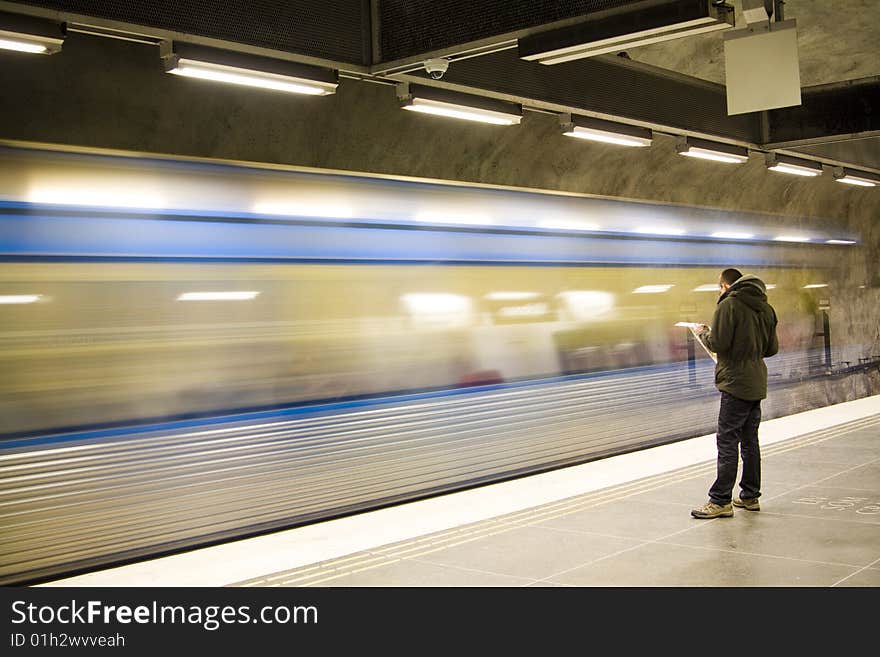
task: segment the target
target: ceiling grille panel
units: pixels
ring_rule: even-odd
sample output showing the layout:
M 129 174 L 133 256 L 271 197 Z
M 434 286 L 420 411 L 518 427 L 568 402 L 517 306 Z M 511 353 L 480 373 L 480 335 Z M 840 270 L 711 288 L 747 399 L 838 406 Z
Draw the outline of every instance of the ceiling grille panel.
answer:
M 221 2 L 205 0 L 23 0 L 23 4 L 149 27 L 230 41 L 270 49 L 359 64 L 369 64 L 369 13 L 367 0 L 324 0 L 317 2 L 306 0 L 225 0 Z
M 381 27 L 381 61 L 392 61 L 431 51 L 559 21 L 597 13 L 647 5 L 643 0 L 513 0 L 502 2 L 495 0 L 379 0 L 379 23 Z

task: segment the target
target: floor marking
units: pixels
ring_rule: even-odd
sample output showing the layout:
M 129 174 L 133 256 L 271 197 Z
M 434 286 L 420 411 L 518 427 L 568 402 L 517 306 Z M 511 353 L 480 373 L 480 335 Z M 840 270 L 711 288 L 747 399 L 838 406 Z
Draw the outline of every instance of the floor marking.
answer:
M 632 546 L 607 555 L 593 559 L 578 566 L 566 569 L 544 578 L 538 581 L 549 581 L 553 578 L 628 552 L 650 545 L 665 545 L 698 549 L 709 551 L 724 552 L 732 554 L 741 554 L 749 556 L 754 556 L 825 565 L 858 568 L 856 564 L 845 564 L 819 561 L 761 553 L 754 553 L 704 546 L 692 545 L 666 542 L 670 538 L 708 525 L 704 523 L 686 528 L 656 539 L 630 539 L 641 541 L 638 545 Z M 719 518 L 714 520 L 722 521 L 726 519 Z M 558 530 L 562 531 L 577 531 L 575 530 Z
M 876 565 L 880 564 L 880 557 L 869 565 L 863 567 L 838 581 L 831 585 L 833 587 L 837 586 L 848 579 L 866 570 L 873 569 Z
M 409 558 L 414 558 L 517 529 L 531 526 L 547 520 L 567 515 L 587 508 L 591 508 L 650 490 L 656 485 L 666 485 L 687 479 L 700 473 L 690 473 L 683 478 L 665 473 L 650 479 L 659 478 L 659 482 L 648 481 L 633 485 L 623 486 L 634 490 L 602 492 L 597 499 L 580 500 L 573 503 L 569 500 L 551 504 L 550 507 L 563 507 L 559 509 L 550 508 L 548 511 L 535 513 L 534 508 L 512 514 L 508 517 L 486 521 L 479 521 L 473 530 L 462 529 L 444 532 L 443 536 L 450 535 L 446 539 L 438 541 L 433 537 L 422 537 L 417 541 L 430 543 L 419 551 L 420 546 L 416 545 L 411 547 L 412 541 L 381 548 L 381 552 L 392 552 L 386 558 L 414 552 Z M 335 565 L 342 562 L 366 558 L 365 553 L 354 556 L 350 556 L 324 563 L 322 567 L 326 570 L 336 570 Z M 344 571 L 318 581 L 341 577 L 355 571 Z M 516 519 L 522 516 L 532 516 L 531 522 L 521 522 Z M 491 525 L 500 525 L 502 529 L 487 532 L 494 527 L 484 527 L 487 522 Z M 270 581 L 266 576 L 245 581 L 249 583 L 255 581 Z M 288 576 L 294 573 L 286 572 L 272 577 L 272 579 Z M 310 578 L 308 577 L 296 577 L 297 581 Z M 370 568 L 379 567 L 386 564 L 378 564 Z M 548 515 L 560 510 L 565 512 Z M 451 542 L 455 538 L 464 539 Z M 244 581 L 236 585 L 245 585 Z M 691 466 L 685 470 L 695 469 Z M 366 553 L 379 552 L 376 550 Z M 307 569 L 314 570 L 314 566 Z
M 445 568 L 488 575 L 499 576 L 507 578 L 522 580 L 527 583 L 525 585 L 537 582 L 538 580 L 534 578 L 520 576 L 468 567 L 459 565 L 452 565 L 424 559 L 415 559 L 416 562 L 438 566 Z
M 831 562 L 809 559 L 764 553 L 758 553 L 733 550 L 726 548 L 703 546 L 672 543 L 665 543 L 665 545 L 670 545 L 676 547 L 682 547 L 713 551 L 753 557 L 760 557 L 814 564 L 852 568 L 859 568 L 859 564 L 854 564 L 838 562 Z
M 414 559 L 451 548 L 566 516 L 697 477 L 715 470 L 715 462 L 704 462 L 617 486 L 611 489 L 596 491 L 551 503 L 538 508 L 528 509 L 430 535 L 416 538 L 295 570 L 247 580 L 232 586 L 244 586 L 286 578 L 283 583 L 305 582 L 300 586 L 313 586 L 352 574 L 382 567 L 407 559 Z M 880 417 L 873 416 L 812 432 L 799 437 L 762 448 L 762 457 L 776 455 L 821 443 L 854 431 L 880 424 Z M 655 544 L 681 533 L 695 529 L 701 525 L 695 525 L 660 538 L 646 541 L 627 537 L 604 536 L 642 541 L 637 545 L 580 565 L 576 569 L 637 548 L 644 545 Z M 873 463 L 880 459 L 876 459 L 867 463 L 852 467 L 811 483 L 795 487 L 785 493 L 769 498 L 774 499 L 811 486 Z M 573 569 L 568 570 L 534 581 L 541 582 Z M 502 573 L 475 570 L 479 572 L 510 577 Z M 339 566 L 348 562 L 355 562 L 340 570 Z M 774 555 L 761 555 L 766 557 L 788 559 Z M 805 561 L 789 558 L 794 561 Z

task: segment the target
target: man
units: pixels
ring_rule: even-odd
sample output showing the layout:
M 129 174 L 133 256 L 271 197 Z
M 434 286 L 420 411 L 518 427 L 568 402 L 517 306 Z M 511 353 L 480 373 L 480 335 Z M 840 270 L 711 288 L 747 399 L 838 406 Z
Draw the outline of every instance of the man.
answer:
M 717 437 L 717 477 L 709 491 L 709 502 L 690 512 L 696 518 L 733 517 L 733 506 L 752 511 L 759 511 L 760 483 L 761 477 L 758 429 L 761 418 L 761 400 L 767 397 L 767 370 L 763 358 L 775 355 L 779 351 L 776 333 L 777 319 L 774 309 L 767 303 L 766 286 L 759 278 L 750 275 L 744 276 L 736 269 L 725 269 L 719 279 L 720 295 L 710 328 L 704 325 L 700 328 L 699 336 L 716 355 L 715 384 L 721 395 Z M 739 498 L 731 499 L 738 468 L 738 444 L 742 456 L 743 468 L 740 484 L 741 494 Z

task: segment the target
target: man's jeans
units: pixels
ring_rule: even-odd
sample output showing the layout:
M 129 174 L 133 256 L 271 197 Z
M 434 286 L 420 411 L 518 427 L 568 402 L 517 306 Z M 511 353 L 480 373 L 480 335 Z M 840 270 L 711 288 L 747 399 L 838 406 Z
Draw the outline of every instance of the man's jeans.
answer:
M 756 498 L 760 496 L 760 450 L 758 440 L 758 429 L 761 418 L 761 410 L 760 401 L 746 401 L 722 391 L 717 434 L 717 477 L 709 492 L 710 501 L 718 505 L 730 504 L 738 468 L 738 445 L 742 455 L 743 469 L 740 483 L 741 493 L 740 497 L 746 499 Z

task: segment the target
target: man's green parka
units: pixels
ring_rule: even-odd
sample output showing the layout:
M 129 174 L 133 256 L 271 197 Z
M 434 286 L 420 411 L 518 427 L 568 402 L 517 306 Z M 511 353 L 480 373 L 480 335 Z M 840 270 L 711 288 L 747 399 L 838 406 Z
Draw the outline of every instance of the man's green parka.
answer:
M 747 275 L 738 279 L 719 298 L 710 329 L 702 332 L 701 337 L 718 358 L 715 370 L 715 384 L 718 389 L 742 400 L 756 401 L 767 397 L 767 370 L 763 358 L 775 355 L 778 351 L 778 341 L 776 333 L 777 317 L 773 308 L 768 304 L 765 283 L 755 276 Z

